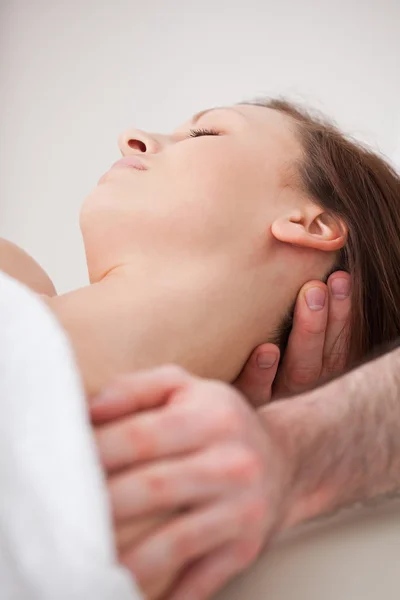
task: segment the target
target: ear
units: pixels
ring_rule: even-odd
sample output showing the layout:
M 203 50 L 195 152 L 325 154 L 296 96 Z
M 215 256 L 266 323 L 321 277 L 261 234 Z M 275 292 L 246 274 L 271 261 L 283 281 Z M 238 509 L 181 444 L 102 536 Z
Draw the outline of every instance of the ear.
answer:
M 294 209 L 284 217 L 277 218 L 273 223 L 271 229 L 273 235 L 277 240 L 297 246 L 329 252 L 336 251 L 342 248 L 346 244 L 348 232 L 347 227 L 341 219 L 328 213 L 318 206 L 312 203 L 301 209 Z

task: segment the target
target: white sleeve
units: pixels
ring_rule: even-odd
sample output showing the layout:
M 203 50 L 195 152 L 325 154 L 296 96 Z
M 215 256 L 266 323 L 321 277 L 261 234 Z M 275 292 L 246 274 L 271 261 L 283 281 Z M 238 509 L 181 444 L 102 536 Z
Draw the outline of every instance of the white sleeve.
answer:
M 90 428 L 81 383 L 66 336 L 46 305 L 26 288 L 0 272 L 0 596 L 2 600 L 139 600 L 140 595 L 129 573 L 117 564 L 114 547 L 107 495 Z

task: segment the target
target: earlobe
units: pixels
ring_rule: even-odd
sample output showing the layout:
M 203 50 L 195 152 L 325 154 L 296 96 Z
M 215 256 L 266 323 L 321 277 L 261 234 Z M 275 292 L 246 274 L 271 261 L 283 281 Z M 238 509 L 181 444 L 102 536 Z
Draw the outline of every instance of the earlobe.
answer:
M 318 214 L 308 215 L 297 213 L 293 213 L 287 216 L 276 219 L 271 226 L 272 235 L 279 241 L 301 247 L 314 249 L 329 252 L 340 250 L 345 245 L 347 238 L 347 228 L 341 219 L 333 216 L 326 212 L 322 212 L 319 208 Z

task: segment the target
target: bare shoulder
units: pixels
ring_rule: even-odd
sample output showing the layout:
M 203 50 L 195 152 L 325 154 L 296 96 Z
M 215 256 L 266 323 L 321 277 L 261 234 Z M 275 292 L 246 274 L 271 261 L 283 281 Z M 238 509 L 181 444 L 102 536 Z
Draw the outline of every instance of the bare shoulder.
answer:
M 0 237 L 0 270 L 6 273 L 27 286 L 33 291 L 39 294 L 49 296 L 56 296 L 56 291 L 54 285 L 47 273 L 44 270 L 31 256 L 15 244 Z

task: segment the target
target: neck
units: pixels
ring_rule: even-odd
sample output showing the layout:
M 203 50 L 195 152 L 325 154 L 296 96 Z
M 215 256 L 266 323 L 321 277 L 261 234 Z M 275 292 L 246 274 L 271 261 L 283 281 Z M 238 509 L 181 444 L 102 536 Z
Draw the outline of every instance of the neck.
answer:
M 102 390 L 115 375 L 168 363 L 176 363 L 200 376 L 230 381 L 236 376 L 254 346 L 266 340 L 267 332 L 264 324 L 254 322 L 254 300 L 242 292 L 248 288 L 242 278 L 230 278 L 230 282 L 222 287 L 220 273 L 214 264 L 195 269 L 182 267 L 179 272 L 165 267 L 151 272 L 148 268 L 140 274 L 125 268 L 115 269 L 99 282 L 58 297 L 49 299 L 49 303 L 71 340 L 87 393 L 90 397 Z M 264 320 L 267 308 L 264 302 L 262 313 Z

